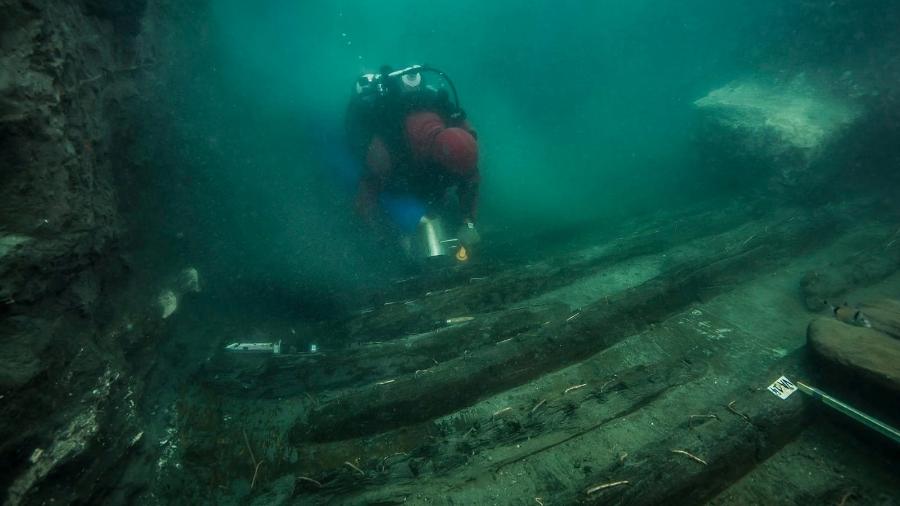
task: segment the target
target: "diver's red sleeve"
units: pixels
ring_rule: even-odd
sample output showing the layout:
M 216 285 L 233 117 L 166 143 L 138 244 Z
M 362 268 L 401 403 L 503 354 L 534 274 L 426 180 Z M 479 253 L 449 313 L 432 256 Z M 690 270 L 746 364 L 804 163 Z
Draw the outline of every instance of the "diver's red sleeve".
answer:
M 376 135 L 371 139 L 367 148 L 364 173 L 360 180 L 356 200 L 356 210 L 359 215 L 367 220 L 373 218 L 378 204 L 378 197 L 384 187 L 384 181 L 391 173 L 393 164 L 390 152 L 382 138 Z

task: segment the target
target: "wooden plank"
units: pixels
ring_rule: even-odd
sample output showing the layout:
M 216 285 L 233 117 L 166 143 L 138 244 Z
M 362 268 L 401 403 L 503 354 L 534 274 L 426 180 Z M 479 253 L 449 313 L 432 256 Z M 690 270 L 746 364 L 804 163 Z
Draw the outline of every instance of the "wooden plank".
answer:
M 831 218 L 826 214 L 802 219 L 784 218 L 747 237 L 747 230 L 740 229 L 705 240 L 673 255 L 672 263 L 662 275 L 625 292 L 609 303 L 602 301 L 583 309 L 576 319 L 554 322 L 535 331 L 522 334 L 513 339 L 514 346 L 485 348 L 440 364 L 427 375 L 399 377 L 388 384 L 374 384 L 346 391 L 332 401 L 323 404 L 295 426 L 291 434 L 292 441 L 299 443 L 307 440 L 324 441 L 355 437 L 427 420 L 456 410 L 490 394 L 507 389 L 586 357 L 646 328 L 648 324 L 661 321 L 697 298 L 703 289 L 708 296 L 709 288 L 744 280 L 817 242 L 834 230 Z

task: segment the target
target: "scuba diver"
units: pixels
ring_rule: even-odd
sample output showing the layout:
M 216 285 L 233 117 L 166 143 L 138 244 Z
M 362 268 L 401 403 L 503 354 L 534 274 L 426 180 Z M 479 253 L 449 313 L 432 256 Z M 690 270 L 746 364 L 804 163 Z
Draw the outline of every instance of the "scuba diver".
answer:
M 384 65 L 377 74 L 365 74 L 358 78 L 348 107 L 346 121 L 347 136 L 353 156 L 364 166 L 356 199 L 356 212 L 384 238 L 397 236 L 407 254 L 414 257 L 444 257 L 452 254 L 460 262 L 468 260 L 469 250 L 481 240 L 475 226 L 479 191 L 478 149 L 476 135 L 459 104 L 454 85 L 443 72 L 428 66 L 416 65 L 395 71 Z M 443 236 L 442 218 L 460 223 L 456 239 Z M 433 85 L 425 76 L 438 78 Z M 457 199 L 448 198 L 454 188 Z

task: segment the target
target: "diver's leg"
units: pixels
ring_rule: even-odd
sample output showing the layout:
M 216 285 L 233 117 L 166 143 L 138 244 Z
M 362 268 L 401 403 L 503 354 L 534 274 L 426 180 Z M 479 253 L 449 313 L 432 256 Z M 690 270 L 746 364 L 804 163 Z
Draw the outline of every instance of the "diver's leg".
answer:
M 400 246 L 409 259 L 417 255 L 415 237 L 419 223 L 426 212 L 426 208 L 423 202 L 415 197 L 408 195 L 386 193 L 381 196 L 380 202 L 390 221 L 395 228 Z

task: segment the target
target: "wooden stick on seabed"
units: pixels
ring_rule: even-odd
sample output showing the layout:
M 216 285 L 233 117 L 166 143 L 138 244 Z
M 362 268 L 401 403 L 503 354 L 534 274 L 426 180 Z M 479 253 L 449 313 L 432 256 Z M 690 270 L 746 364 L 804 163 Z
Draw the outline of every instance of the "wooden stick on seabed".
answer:
M 706 461 L 684 450 L 678 449 L 672 449 L 671 452 L 685 455 L 695 461 L 703 465 L 708 465 Z
M 597 485 L 592 487 L 586 490 L 586 494 L 590 495 L 599 491 L 618 486 L 627 484 L 630 482 L 627 480 L 618 481 Z
M 712 419 L 719 420 L 718 416 L 714 414 L 692 414 L 689 418 L 689 427 L 693 428 L 695 419 Z
M 579 389 L 584 387 L 587 386 L 587 382 L 582 384 L 574 385 L 569 387 L 564 390 L 563 394 L 567 394 L 571 391 Z
M 735 402 L 736 404 L 736 400 L 733 401 L 732 401 L 727 405 L 727 409 L 733 413 L 741 417 L 745 420 L 752 425 L 753 423 L 749 416 L 739 411 L 735 408 L 734 407 Z
M 606 387 L 607 386 L 612 383 L 616 381 L 617 381 L 618 378 L 614 375 L 611 379 L 602 384 L 600 388 L 600 393 L 603 393 Z
M 352 463 L 348 461 L 345 461 L 344 464 L 359 473 L 360 475 L 365 476 L 365 472 L 363 471 L 358 467 Z
M 255 484 L 258 474 L 259 467 L 261 466 L 262 462 L 263 461 L 260 461 L 255 464 L 254 471 L 250 486 L 251 490 L 254 488 Z
M 497 411 L 492 414 L 492 418 L 495 418 L 500 415 L 507 412 L 512 410 L 512 407 L 506 407 Z
M 304 476 L 298 476 L 295 478 L 299 481 L 303 481 L 311 483 L 316 485 L 318 488 L 322 488 L 322 483 L 314 479 Z
M 249 439 L 245 430 L 242 428 L 242 434 L 254 468 L 254 472 L 251 480 L 250 489 L 253 490 L 258 475 L 258 471 L 263 461 L 257 461 L 257 460 L 251 446 L 250 447 Z

